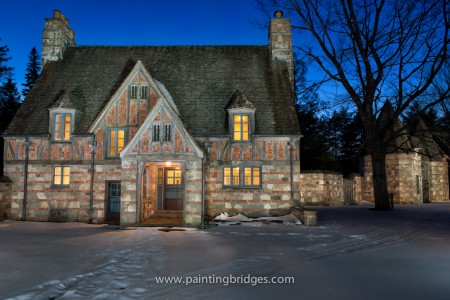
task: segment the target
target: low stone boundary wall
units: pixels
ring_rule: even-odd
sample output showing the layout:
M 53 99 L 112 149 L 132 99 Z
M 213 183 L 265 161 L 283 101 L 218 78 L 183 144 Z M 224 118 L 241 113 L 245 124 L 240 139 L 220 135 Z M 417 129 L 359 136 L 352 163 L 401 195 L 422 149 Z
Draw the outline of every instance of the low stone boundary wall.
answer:
M 12 183 L 9 179 L 5 178 L 0 178 L 0 220 L 5 219 L 9 219 L 11 216 L 11 195 Z
M 306 205 L 340 205 L 344 204 L 343 177 L 342 173 L 330 171 L 315 170 L 313 171 L 302 171 L 300 175 L 300 180 L 301 202 Z

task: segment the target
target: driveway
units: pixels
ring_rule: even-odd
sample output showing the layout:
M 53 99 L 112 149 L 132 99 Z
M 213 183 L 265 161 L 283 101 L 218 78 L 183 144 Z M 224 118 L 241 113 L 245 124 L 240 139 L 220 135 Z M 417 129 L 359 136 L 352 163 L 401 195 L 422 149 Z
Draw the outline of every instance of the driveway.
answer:
M 222 225 L 205 230 L 160 231 L 155 228 L 126 228 L 78 223 L 47 223 L 4 221 L 0 223 L 0 299 L 153 299 L 158 298 L 205 299 L 230 297 L 244 299 L 264 299 L 294 297 L 298 299 L 448 299 L 450 295 L 450 205 L 445 202 L 411 206 L 397 205 L 393 212 L 377 212 L 370 210 L 370 205 L 330 207 L 318 207 L 318 227 L 289 224 L 243 223 L 239 225 Z

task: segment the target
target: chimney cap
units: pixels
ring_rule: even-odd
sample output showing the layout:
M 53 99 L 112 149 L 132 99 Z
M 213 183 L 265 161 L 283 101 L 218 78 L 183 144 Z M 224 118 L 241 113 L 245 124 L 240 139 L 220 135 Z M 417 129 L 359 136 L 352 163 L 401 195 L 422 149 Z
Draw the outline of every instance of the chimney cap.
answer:
M 282 18 L 283 16 L 283 12 L 280 10 L 278 10 L 274 12 L 274 17 L 278 19 Z

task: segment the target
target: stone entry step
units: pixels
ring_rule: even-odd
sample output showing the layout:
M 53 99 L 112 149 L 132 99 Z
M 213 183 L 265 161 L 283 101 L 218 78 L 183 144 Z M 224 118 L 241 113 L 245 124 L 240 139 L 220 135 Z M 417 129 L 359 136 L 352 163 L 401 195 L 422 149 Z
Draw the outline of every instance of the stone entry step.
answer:
M 161 225 L 168 226 L 182 226 L 183 224 L 183 211 L 175 210 L 158 210 L 156 211 L 150 215 L 148 219 L 144 220 L 141 224 L 141 225 L 148 226 L 157 226 Z

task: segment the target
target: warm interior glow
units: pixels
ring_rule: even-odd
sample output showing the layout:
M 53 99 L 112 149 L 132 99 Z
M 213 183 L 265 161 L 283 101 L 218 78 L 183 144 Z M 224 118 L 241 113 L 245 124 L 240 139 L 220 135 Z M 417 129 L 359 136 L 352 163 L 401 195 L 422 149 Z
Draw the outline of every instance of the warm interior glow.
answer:
M 233 118 L 233 139 L 236 141 L 248 141 L 249 139 L 249 118 L 247 115 L 243 115 L 236 114 Z
M 239 167 L 234 167 L 233 170 L 233 185 L 239 185 Z
M 170 167 L 172 165 L 171 161 L 167 161 L 166 164 L 167 167 Z

